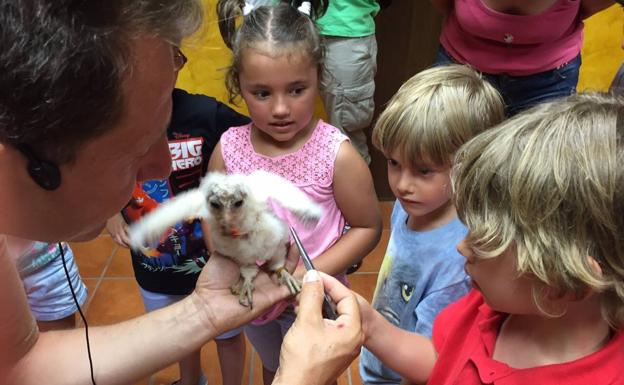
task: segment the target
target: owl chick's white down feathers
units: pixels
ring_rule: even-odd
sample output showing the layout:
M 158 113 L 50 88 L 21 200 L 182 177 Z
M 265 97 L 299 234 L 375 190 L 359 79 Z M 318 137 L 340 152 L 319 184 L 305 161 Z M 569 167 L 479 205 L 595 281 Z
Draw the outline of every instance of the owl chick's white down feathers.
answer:
M 253 306 L 253 281 L 259 270 L 258 262 L 265 262 L 269 270 L 277 273 L 280 283 L 287 285 L 293 294 L 298 293 L 301 287 L 299 282 L 284 269 L 289 240 L 288 225 L 274 214 L 267 204 L 269 198 L 292 213 L 306 225 L 315 225 L 321 217 L 322 209 L 298 188 L 287 180 L 277 175 L 263 171 L 256 171 L 248 175 L 213 172 L 207 174 L 198 188 L 187 191 L 162 204 L 157 208 L 130 226 L 129 231 L 130 244 L 133 249 L 139 250 L 157 242 L 166 230 L 180 221 L 198 218 L 205 220 L 210 229 L 210 237 L 215 251 L 222 255 L 230 258 L 239 264 L 241 273 L 239 281 L 230 286 L 232 293 L 239 296 L 239 302 L 245 306 Z

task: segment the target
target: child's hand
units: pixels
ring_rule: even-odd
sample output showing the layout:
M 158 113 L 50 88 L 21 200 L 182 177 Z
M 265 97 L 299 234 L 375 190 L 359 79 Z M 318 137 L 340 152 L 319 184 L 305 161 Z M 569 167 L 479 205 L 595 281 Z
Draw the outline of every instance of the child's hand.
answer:
M 127 230 L 128 232 L 128 226 L 120 212 L 109 219 L 106 223 L 106 228 L 109 233 L 115 242 L 120 245 L 124 247 L 129 248 L 129 240 Z
M 356 298 L 360 309 L 360 313 L 362 325 L 362 329 L 364 334 L 365 341 L 368 339 L 372 332 L 370 331 L 373 327 L 375 318 L 377 312 L 366 299 L 359 294 L 354 292 Z

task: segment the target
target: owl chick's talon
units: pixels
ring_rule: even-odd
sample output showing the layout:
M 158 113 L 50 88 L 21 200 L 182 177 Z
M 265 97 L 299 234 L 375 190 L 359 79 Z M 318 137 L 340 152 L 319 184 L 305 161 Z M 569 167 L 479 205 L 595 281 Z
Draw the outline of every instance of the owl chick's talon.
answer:
M 239 303 L 244 306 L 253 309 L 253 294 L 254 286 L 252 281 L 247 281 L 241 277 L 238 282 L 237 282 L 230 287 L 231 293 L 239 296 Z
M 234 295 L 239 295 L 241 292 L 242 287 L 243 279 L 241 276 L 238 281 L 230 286 L 230 292 Z
M 287 286 L 291 293 L 291 294 L 296 295 L 301 291 L 301 287 L 302 283 L 297 279 L 290 274 L 285 268 L 280 268 L 276 270 L 276 274 L 278 275 L 279 281 L 282 284 Z

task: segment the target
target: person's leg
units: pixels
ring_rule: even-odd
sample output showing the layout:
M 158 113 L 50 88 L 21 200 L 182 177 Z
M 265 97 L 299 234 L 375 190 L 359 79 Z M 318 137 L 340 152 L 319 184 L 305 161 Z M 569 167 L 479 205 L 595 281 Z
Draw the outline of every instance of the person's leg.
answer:
M 173 384 L 180 385 L 203 385 L 206 383 L 205 378 L 203 375 L 201 364 L 201 350 L 197 350 L 186 356 L 179 361 L 180 379 Z
M 610 92 L 617 95 L 624 95 L 624 64 L 622 64 L 619 68 L 610 86 L 609 91 Z
M 374 111 L 374 100 L 376 64 L 377 46 L 375 35 L 358 38 L 325 37 L 326 53 L 320 89 L 321 96 L 330 123 L 340 129 L 350 138 L 351 142 L 368 164 L 370 160 L 365 130 L 371 123 Z
M 78 311 L 72 293 L 72 289 L 80 306 L 84 304 L 87 298 L 87 290 L 81 278 L 77 267 L 75 263 L 73 253 L 67 244 L 62 244 L 65 262 L 68 271 L 69 281 L 63 267 L 63 263 L 59 249 L 53 245 L 38 250 L 41 252 L 54 254 L 49 262 L 35 271 L 22 277 L 23 284 L 25 289 L 31 310 L 41 331 L 68 329 L 74 328 L 76 323 L 74 314 Z M 40 253 L 32 258 L 47 259 L 44 255 Z
M 242 381 L 245 363 L 246 346 L 245 341 L 245 336 L 241 328 L 220 335 L 215 338 L 222 376 L 222 385 L 240 385 Z
M 270 385 L 272 382 L 279 365 L 279 355 L 283 336 L 280 325 L 276 319 L 265 324 L 259 325 L 249 324 L 244 327 L 245 334 L 254 348 L 258 353 L 261 359 L 263 368 L 263 381 L 264 385 Z
M 205 384 L 205 378 L 202 371 L 201 364 L 201 350 L 197 350 L 179 360 L 180 379 L 173 383 L 177 385 L 201 385 Z M 142 295 L 146 311 L 149 312 L 162 308 L 178 301 L 186 297 L 186 295 L 173 295 L 151 292 L 140 287 L 141 296 Z

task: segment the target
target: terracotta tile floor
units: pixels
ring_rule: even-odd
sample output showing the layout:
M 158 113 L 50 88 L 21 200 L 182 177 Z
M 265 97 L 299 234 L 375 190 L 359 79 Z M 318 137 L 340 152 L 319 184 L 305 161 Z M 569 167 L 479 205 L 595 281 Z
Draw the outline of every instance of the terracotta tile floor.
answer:
M 117 246 L 107 234 L 103 234 L 88 243 L 71 243 L 82 276 L 89 290 L 89 296 L 84 308 L 87 319 L 90 325 L 108 324 L 121 321 L 144 313 L 143 303 L 134 277 L 128 250 Z M 366 258 L 360 269 L 348 277 L 352 288 L 370 300 L 373 294 L 379 269 L 389 236 L 389 219 L 392 208 L 392 202 L 381 202 L 380 206 L 384 222 L 384 229 L 380 243 Z M 210 385 L 219 385 L 222 381 L 214 342 L 209 342 L 202 350 L 202 365 Z M 245 373 L 244 373 L 243 385 L 262 385 L 260 358 L 248 342 Z M 133 385 L 169 385 L 178 378 L 178 368 L 175 364 Z M 338 380 L 338 385 L 350 385 L 361 384 L 357 359 Z

